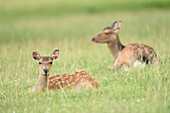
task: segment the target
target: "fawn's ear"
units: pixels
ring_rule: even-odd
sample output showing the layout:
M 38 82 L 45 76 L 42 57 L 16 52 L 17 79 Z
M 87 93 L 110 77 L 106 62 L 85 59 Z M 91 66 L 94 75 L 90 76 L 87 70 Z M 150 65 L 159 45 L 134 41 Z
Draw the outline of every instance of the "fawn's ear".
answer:
M 107 34 L 113 32 L 113 30 L 111 29 L 105 29 L 104 32 L 105 33 Z
M 39 60 L 41 57 L 38 52 L 34 51 L 36 52 L 33 52 L 33 57 L 35 60 Z
M 52 59 L 55 60 L 59 55 L 59 50 L 57 49 L 58 50 L 54 50 L 51 55 Z
M 116 32 L 117 33 L 121 26 L 122 22 L 120 21 L 117 22 L 116 20 L 112 25 L 112 27 L 115 33 Z

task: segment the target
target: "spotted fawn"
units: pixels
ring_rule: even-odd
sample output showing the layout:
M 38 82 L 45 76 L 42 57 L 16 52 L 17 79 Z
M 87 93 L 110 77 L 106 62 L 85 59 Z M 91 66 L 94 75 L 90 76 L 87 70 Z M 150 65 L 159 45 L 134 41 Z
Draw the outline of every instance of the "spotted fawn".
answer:
M 85 89 L 98 88 L 99 86 L 95 79 L 94 79 L 84 71 L 82 70 L 77 70 L 75 74 L 63 74 L 54 76 L 49 78 L 50 70 L 51 72 L 51 67 L 53 63 L 54 60 L 58 58 L 59 52 L 59 50 L 54 50 L 51 55 L 52 56 L 42 56 L 42 58 L 38 52 L 33 52 L 33 58 L 38 61 L 39 65 L 39 78 L 35 85 L 28 89 L 29 92 L 36 92 L 34 91 L 42 92 L 52 90 L 57 91 L 55 90 L 64 89 L 77 89 L 77 90 L 81 89 Z

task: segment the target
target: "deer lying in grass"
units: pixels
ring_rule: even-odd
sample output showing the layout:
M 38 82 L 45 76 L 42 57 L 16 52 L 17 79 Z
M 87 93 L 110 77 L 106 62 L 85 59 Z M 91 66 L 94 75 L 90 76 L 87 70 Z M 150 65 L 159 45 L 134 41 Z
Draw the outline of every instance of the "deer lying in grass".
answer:
M 121 21 L 117 22 L 117 21 L 113 23 L 111 27 L 107 27 L 102 30 L 98 35 L 92 38 L 93 43 L 94 42 L 101 43 L 107 43 L 108 47 L 109 48 L 112 55 L 115 60 L 115 61 L 112 65 L 107 68 L 116 70 L 122 66 L 128 67 L 127 69 L 131 66 L 135 67 L 138 66 L 146 66 L 144 65 L 149 63 L 154 64 L 159 64 L 159 58 L 158 58 L 156 53 L 154 52 L 153 48 L 143 44 L 129 44 L 126 46 L 122 45 L 119 39 L 118 33 L 117 33 L 121 26 Z
M 83 89 L 95 88 L 99 87 L 98 83 L 89 75 L 84 71 L 82 70 L 77 70 L 75 74 L 63 74 L 54 76 L 50 78 L 49 77 L 49 73 L 50 75 L 51 68 L 53 61 L 57 58 L 59 54 L 59 50 L 54 50 L 51 56 L 43 56 L 41 57 L 38 52 L 33 52 L 33 58 L 39 62 L 40 67 L 39 78 L 36 84 L 30 88 L 28 88 L 29 93 L 30 92 L 34 92 L 37 91 L 42 92 L 52 90 L 57 90 L 62 88 L 73 89 L 78 89 L 76 90 Z

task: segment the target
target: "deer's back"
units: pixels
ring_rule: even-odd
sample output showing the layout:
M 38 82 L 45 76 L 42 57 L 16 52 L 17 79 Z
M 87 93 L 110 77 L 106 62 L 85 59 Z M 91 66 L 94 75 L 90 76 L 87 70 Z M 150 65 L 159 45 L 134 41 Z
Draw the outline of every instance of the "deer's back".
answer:
M 97 82 L 89 75 L 84 71 L 78 71 L 74 74 L 63 74 L 54 76 L 50 78 L 49 79 L 49 89 L 50 89 L 54 90 L 63 88 L 72 89 L 76 89 L 87 88 L 85 89 L 92 88 L 97 88 L 99 86 Z
M 154 59 L 152 58 L 156 56 L 157 56 L 152 47 L 148 46 L 144 44 L 129 44 L 126 46 L 125 47 L 122 51 L 122 54 L 126 56 L 126 55 L 133 56 L 136 58 L 145 57 L 150 60 Z
M 135 65 L 135 62 L 142 62 L 140 63 L 145 62 L 147 64 L 149 62 L 153 63 L 156 59 L 157 58 L 157 54 L 154 52 L 153 48 L 150 47 L 146 45 L 142 44 L 128 44 L 120 53 L 117 59 L 116 64 L 123 65 L 128 65 L 126 66 Z

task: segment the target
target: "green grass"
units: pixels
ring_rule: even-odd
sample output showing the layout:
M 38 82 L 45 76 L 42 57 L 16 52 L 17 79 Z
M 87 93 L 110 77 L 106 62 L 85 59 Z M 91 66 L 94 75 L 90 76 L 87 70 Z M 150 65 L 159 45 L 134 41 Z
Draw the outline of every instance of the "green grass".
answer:
M 137 2 L 130 0 L 124 0 L 121 2 L 107 1 L 103 0 L 97 1 L 60 1 L 46 0 L 42 2 L 40 0 L 36 1 L 24 1 L 16 0 L 14 1 L 0 1 L 0 112 L 41 112 L 74 113 L 107 113 L 111 112 L 120 113 L 166 113 L 170 112 L 170 100 L 169 96 L 170 92 L 170 83 L 169 79 L 170 71 L 170 52 L 169 48 L 170 40 L 170 28 L 170 18 L 169 1 L 156 1 L 152 0 L 148 1 L 141 0 Z M 152 66 L 148 66 L 144 68 L 140 68 L 132 69 L 128 72 L 123 70 L 116 71 L 107 70 L 107 68 L 114 60 L 105 44 L 97 44 L 90 41 L 91 37 L 97 35 L 104 27 L 109 26 L 116 20 L 122 20 L 122 27 L 119 32 L 120 39 L 123 44 L 134 43 L 144 43 L 153 47 L 161 60 L 160 66 L 156 67 Z M 35 84 L 35 83 L 38 78 L 39 69 L 38 64 L 32 57 L 32 52 L 37 51 L 42 55 L 50 55 L 54 49 L 60 49 L 60 54 L 58 58 L 54 63 L 52 69 L 51 76 L 64 73 L 74 73 L 78 69 L 83 69 L 87 72 L 99 82 L 100 88 L 95 90 L 69 91 L 64 92 L 62 91 L 51 91 L 48 93 L 28 93 L 26 89 Z

